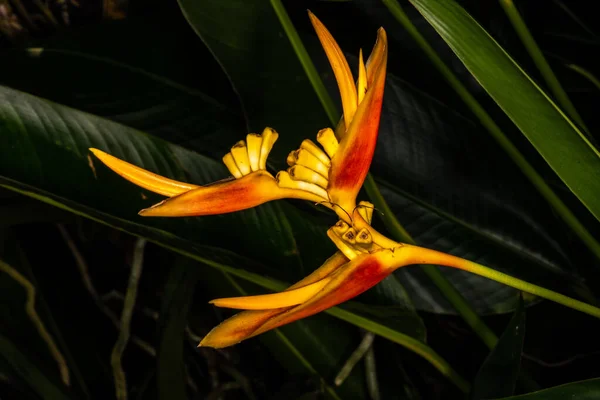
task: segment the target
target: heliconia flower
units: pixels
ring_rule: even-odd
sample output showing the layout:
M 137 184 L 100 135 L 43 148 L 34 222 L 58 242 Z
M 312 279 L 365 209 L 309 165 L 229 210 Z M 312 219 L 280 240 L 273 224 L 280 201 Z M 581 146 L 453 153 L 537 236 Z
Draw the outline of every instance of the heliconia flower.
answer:
M 339 87 L 343 109 L 343 127 L 337 131 L 341 138 L 335 152 L 331 157 L 331 168 L 329 172 L 329 183 L 327 190 L 330 201 L 348 212 L 352 212 L 356 204 L 356 197 L 367 175 L 373 156 L 378 134 L 385 82 L 388 48 L 386 31 L 382 28 L 379 29 L 376 44 L 365 66 L 363 62 L 362 50 L 359 54 L 358 80 L 356 85 L 343 53 L 327 29 L 310 11 L 309 16 L 329 60 Z
M 356 197 L 368 172 L 376 144 L 384 90 L 387 60 L 387 37 L 383 28 L 379 29 L 376 43 L 366 65 L 360 50 L 359 57 L 358 78 L 356 83 L 341 50 L 331 35 L 319 20 L 310 12 L 308 13 L 332 67 L 339 87 L 343 108 L 343 118 L 335 133 L 330 127 L 319 131 L 316 138 L 319 145 L 308 139 L 302 142 L 299 149 L 291 152 L 287 159 L 288 169 L 273 176 L 266 169 L 267 157 L 279 135 L 272 128 L 266 128 L 261 135 L 248 134 L 245 141 L 238 142 L 222 160 L 234 178 L 205 186 L 199 186 L 173 180 L 150 172 L 109 155 L 97 149 L 90 150 L 112 170 L 139 186 L 170 198 L 139 212 L 144 216 L 198 216 L 228 213 L 254 207 L 269 201 L 285 198 L 303 199 L 322 204 L 335 211 L 341 220 L 327 232 L 340 250 L 313 273 L 281 293 L 212 300 L 215 306 L 246 310 L 224 322 L 210 332 L 201 342 L 201 346 L 224 347 L 334 306 L 356 296 L 378 283 L 406 261 L 403 245 L 390 240 L 369 226 L 374 208 L 370 203 L 356 205 Z

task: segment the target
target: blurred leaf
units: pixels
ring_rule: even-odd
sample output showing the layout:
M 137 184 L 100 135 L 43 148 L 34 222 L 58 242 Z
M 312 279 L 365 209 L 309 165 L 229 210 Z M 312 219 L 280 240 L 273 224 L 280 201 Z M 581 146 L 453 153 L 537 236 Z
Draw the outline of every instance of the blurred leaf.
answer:
M 597 178 L 600 167 L 600 155 L 584 135 L 536 84 L 492 38 L 453 0 L 432 1 L 428 0 L 409 0 L 421 13 L 443 38 L 483 87 L 518 127 L 563 181 L 596 218 L 600 220 L 600 199 L 597 195 L 600 191 L 600 182 Z
M 200 270 L 193 260 L 177 257 L 171 265 L 168 279 L 166 283 L 159 319 L 159 328 L 161 339 L 160 346 L 157 353 L 157 371 L 158 399 L 181 400 L 188 398 L 186 391 L 186 380 L 187 374 L 183 354 L 186 338 L 185 334 L 188 312 L 192 301 L 196 283 L 200 277 Z
M 67 400 L 71 398 L 64 391 L 61 384 L 52 380 L 38 369 L 38 365 L 36 361 L 30 360 L 27 356 L 20 352 L 16 346 L 4 336 L 0 334 L 0 355 L 10 366 L 15 374 L 27 382 L 30 387 L 37 392 L 40 398 L 50 400 Z
M 499 339 L 496 345 L 484 362 L 476 376 L 470 395 L 471 400 L 476 400 L 492 398 L 496 398 L 500 396 L 511 396 L 514 392 L 515 386 L 519 372 L 524 339 L 525 335 L 525 310 L 522 296 L 519 296 L 518 306 L 503 334 Z
M 567 399 L 574 400 L 597 400 L 600 396 L 600 379 L 591 379 L 587 380 L 571 383 L 527 394 L 509 397 L 505 397 L 497 400 L 563 400 Z

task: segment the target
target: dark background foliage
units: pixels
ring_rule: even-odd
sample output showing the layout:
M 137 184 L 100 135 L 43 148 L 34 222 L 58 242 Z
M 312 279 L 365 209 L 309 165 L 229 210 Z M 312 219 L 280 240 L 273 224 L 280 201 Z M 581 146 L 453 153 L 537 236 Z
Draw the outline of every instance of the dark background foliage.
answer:
M 218 159 L 247 133 L 271 125 L 281 133 L 270 166 L 282 169 L 286 153 L 329 123 L 268 2 L 180 2 L 193 28 L 175 1 L 50 1 L 45 9 L 35 2 L 0 0 L 0 82 L 3 86 L 0 131 L 0 260 L 15 269 L 36 287 L 36 310 L 64 355 L 71 372 L 71 388 L 63 387 L 54 359 L 24 309 L 26 298 L 22 285 L 0 270 L 0 399 L 78 398 L 105 399 L 116 396 L 110 358 L 119 330 L 108 315 L 120 317 L 126 293 L 138 235 L 148 238 L 131 326 L 131 340 L 122 358 L 130 399 L 237 398 L 279 399 L 331 397 L 334 389 L 340 398 L 369 398 L 365 373 L 376 374 L 382 398 L 431 399 L 461 398 L 462 394 L 425 360 L 396 344 L 378 337 L 373 345 L 376 371 L 361 362 L 339 389 L 332 382 L 365 333 L 356 327 L 324 313 L 223 350 L 196 349 L 198 339 L 231 313 L 206 304 L 211 298 L 265 290 L 206 265 L 213 261 L 290 283 L 319 266 L 334 250 L 324 231 L 336 220 L 322 209 L 299 202 L 272 203 L 234 215 L 176 220 L 142 220 L 134 213 L 160 197 L 138 191 L 97 163 L 94 173 L 67 151 L 70 141 L 83 150 L 95 140 L 115 141 L 115 155 L 201 185 L 227 176 Z M 305 12 L 308 7 L 327 25 L 354 66 L 359 47 L 368 52 L 379 26 L 384 26 L 390 38 L 390 58 L 380 136 L 372 171 L 394 214 L 420 245 L 448 252 L 591 302 L 599 293 L 598 262 L 550 208 L 468 110 L 385 7 L 375 0 L 349 2 L 287 1 L 283 3 L 333 97 L 337 99 L 335 83 Z M 442 271 L 500 336 L 514 338 L 508 345 L 523 350 L 522 358 L 485 361 L 489 352 L 417 266 L 401 270 L 346 308 L 427 343 L 480 391 L 490 376 L 526 371 L 516 386 L 516 394 L 599 376 L 598 321 L 558 305 L 525 297 L 526 310 L 522 309 L 515 290 L 457 271 Z M 598 36 L 584 27 L 594 25 L 593 2 L 577 1 L 567 5 L 578 21 L 569 16 L 561 1 L 516 1 L 530 29 L 593 134 L 598 128 L 599 89 L 565 65 L 577 64 L 599 76 Z M 412 20 L 510 138 L 594 234 L 599 227 L 411 5 L 401 3 Z M 497 2 L 461 1 L 462 5 L 538 82 L 542 81 Z M 17 90 L 104 118 L 96 120 L 82 113 L 65 120 L 67 136 L 52 118 L 67 109 L 44 105 Z M 27 131 L 47 132 L 23 145 L 10 110 L 21 118 Z M 74 214 L 23 195 L 33 193 L 79 212 Z M 508 395 L 483 391 L 478 398 Z M 193 260 L 164 247 L 194 254 Z M 524 340 L 510 332 L 526 329 Z M 236 43 L 233 51 L 221 43 Z M 248 30 L 247 38 L 235 35 Z

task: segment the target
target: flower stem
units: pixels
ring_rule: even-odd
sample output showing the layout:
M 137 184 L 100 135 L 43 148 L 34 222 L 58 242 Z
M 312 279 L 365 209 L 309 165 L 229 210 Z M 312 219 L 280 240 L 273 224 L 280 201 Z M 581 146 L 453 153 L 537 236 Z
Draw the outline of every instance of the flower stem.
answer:
M 405 248 L 413 252 L 411 262 L 419 264 L 424 263 L 441 265 L 466 271 L 495 281 L 514 288 L 569 307 L 600 319 L 600 308 L 591 305 L 550 290 L 522 280 L 482 265 L 461 258 L 437 251 L 416 246 L 409 245 Z

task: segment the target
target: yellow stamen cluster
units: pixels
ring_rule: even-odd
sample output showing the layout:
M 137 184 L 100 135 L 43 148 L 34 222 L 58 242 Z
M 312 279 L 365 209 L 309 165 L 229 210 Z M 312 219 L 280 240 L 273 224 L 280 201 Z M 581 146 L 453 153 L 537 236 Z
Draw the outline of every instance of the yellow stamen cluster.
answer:
M 230 152 L 223 157 L 223 162 L 229 170 L 232 175 L 237 179 L 256 171 L 261 170 L 266 170 L 266 162 L 269 154 L 272 149 L 274 144 L 278 138 L 278 133 L 271 128 L 266 127 L 262 134 L 251 133 L 246 136 L 246 141 L 240 141 L 233 146 Z
M 282 171 L 277 174 L 278 183 L 280 187 L 303 190 L 322 197 L 326 202 L 329 198 L 327 191 L 329 172 L 331 165 L 331 158 L 339 145 L 334 133 L 329 127 L 320 131 L 317 136 L 317 140 L 323 147 L 324 151 L 312 141 L 307 139 L 302 142 L 299 149 L 291 152 L 288 156 L 287 162 L 290 167 L 287 171 Z

